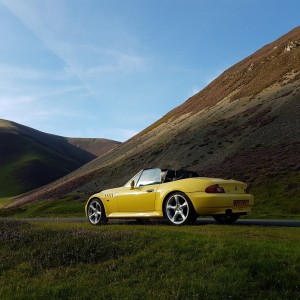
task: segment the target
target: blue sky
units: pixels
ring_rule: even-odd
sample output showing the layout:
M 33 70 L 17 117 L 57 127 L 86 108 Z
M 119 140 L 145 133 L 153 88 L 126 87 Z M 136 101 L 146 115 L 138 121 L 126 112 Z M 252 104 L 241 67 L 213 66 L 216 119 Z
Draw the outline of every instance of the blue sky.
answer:
M 300 1 L 296 0 L 143 0 L 0 0 L 0 118 L 11 120 L 49 133 L 74 137 L 100 137 L 124 141 L 148 126 L 203 88 L 226 69 L 268 43 L 278 38 L 300 24 Z

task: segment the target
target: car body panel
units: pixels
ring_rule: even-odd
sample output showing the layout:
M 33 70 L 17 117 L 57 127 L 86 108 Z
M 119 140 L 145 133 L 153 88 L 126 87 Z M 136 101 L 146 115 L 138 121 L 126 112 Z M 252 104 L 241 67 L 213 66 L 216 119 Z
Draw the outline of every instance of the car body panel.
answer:
M 142 186 L 137 186 L 131 187 L 131 181 L 129 181 L 122 187 L 105 190 L 90 197 L 85 207 L 86 215 L 89 201 L 92 199 L 97 198 L 101 200 L 104 206 L 107 218 L 161 218 L 164 216 L 163 211 L 164 200 L 171 194 L 175 192 L 181 192 L 187 195 L 192 203 L 197 214 L 202 216 L 209 215 L 225 214 L 229 209 L 232 213 L 243 214 L 249 213 L 254 203 L 254 197 L 247 192 L 247 184 L 236 180 L 227 180 L 216 178 L 198 177 L 175 180 L 170 182 L 149 184 Z M 226 193 L 206 193 L 205 190 L 208 187 L 216 184 L 223 188 Z M 143 170 L 132 178 L 139 178 Z
M 163 212 L 161 211 L 150 211 L 148 212 L 116 212 L 107 214 L 106 217 L 109 218 L 113 219 L 114 218 L 124 218 L 122 219 L 128 218 L 132 219 L 133 218 L 155 218 L 162 218 L 163 216 Z
M 149 212 L 155 210 L 156 195 L 159 184 L 154 185 L 150 185 L 137 187 L 133 189 L 127 188 L 129 187 L 124 187 L 119 190 L 118 200 L 119 210 L 121 212 Z
M 202 215 L 225 214 L 227 209 L 229 209 L 234 213 L 249 213 L 254 203 L 254 199 L 253 195 L 249 194 L 237 194 L 239 193 L 232 194 L 228 193 L 220 194 L 210 194 L 203 192 L 197 192 L 193 193 L 186 193 L 191 200 L 196 211 L 198 215 Z M 234 201 L 248 201 L 247 206 L 237 207 L 234 206 Z

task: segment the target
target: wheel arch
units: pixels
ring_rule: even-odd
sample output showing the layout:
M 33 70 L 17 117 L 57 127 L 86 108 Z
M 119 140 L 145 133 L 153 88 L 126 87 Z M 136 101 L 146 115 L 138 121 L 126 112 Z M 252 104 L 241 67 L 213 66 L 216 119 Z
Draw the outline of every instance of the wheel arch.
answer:
M 195 212 L 195 209 L 193 203 L 189 197 L 186 193 L 180 190 L 172 190 L 174 191 L 169 191 L 168 193 L 164 195 L 162 203 L 162 207 L 161 207 L 163 214 L 164 218 L 165 217 L 165 213 L 164 208 L 166 202 L 169 196 L 171 196 L 173 194 L 178 193 L 176 192 L 182 193 L 186 196 L 191 203 L 192 204 L 192 208 L 193 208 Z
M 92 196 L 86 203 L 85 208 L 85 214 L 87 218 L 88 216 L 88 212 L 87 212 L 89 204 L 91 201 L 96 199 L 100 201 L 101 201 L 102 204 L 104 208 L 104 212 L 106 216 L 106 208 L 104 203 L 100 197 L 96 196 Z

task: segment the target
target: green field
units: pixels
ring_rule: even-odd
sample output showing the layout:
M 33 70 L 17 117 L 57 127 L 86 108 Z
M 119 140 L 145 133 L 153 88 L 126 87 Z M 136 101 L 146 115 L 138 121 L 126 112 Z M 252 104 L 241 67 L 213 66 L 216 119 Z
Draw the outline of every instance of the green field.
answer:
M 163 225 L 108 225 L 100 227 L 94 227 L 86 223 L 41 223 L 31 224 L 0 219 L 0 299 L 273 299 L 300 299 L 300 236 L 298 228 L 290 228 L 230 226 L 212 225 L 175 227 Z

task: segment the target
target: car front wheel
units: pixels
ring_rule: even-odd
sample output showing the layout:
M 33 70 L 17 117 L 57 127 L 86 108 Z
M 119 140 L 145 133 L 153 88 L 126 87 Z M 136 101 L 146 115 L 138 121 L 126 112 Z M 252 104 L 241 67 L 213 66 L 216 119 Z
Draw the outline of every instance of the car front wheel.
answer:
M 92 199 L 88 205 L 87 213 L 89 222 L 93 225 L 98 225 L 105 224 L 107 223 L 107 219 L 105 214 L 105 210 L 103 205 L 101 201 L 98 199 Z
M 164 206 L 164 213 L 165 217 L 170 224 L 175 225 L 184 225 L 195 221 L 197 217 L 193 206 L 188 196 L 183 193 L 179 192 L 178 192 L 171 194 L 166 200 Z
M 237 214 L 233 214 L 229 215 L 223 214 L 225 215 L 214 215 L 212 216 L 215 220 L 216 221 L 219 223 L 224 224 L 231 224 L 235 222 L 239 217 L 241 215 Z

